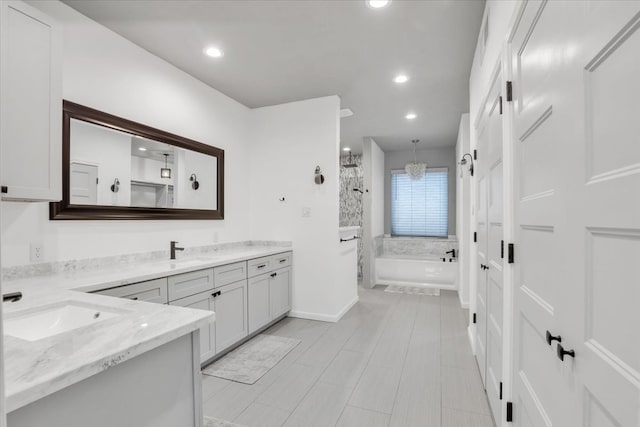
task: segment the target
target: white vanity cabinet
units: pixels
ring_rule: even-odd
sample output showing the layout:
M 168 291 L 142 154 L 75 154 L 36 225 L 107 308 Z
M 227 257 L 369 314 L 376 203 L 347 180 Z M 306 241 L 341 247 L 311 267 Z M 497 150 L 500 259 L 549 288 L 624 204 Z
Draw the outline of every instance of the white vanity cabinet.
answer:
M 200 359 L 201 363 L 206 361 L 216 355 L 216 326 L 219 320 L 218 318 L 217 320 L 200 328 L 199 332 L 200 340 Z M 213 292 L 211 291 L 207 291 L 185 298 L 171 302 L 171 305 L 179 306 L 215 312 Z M 216 311 L 216 316 L 218 315 Z
M 62 135 L 62 95 L 61 30 L 54 20 L 40 11 L 20 1 L 4 0 L 0 3 L 0 181 L 3 200 L 61 201 Z
M 215 289 L 214 294 L 214 311 L 216 314 L 215 329 L 216 353 L 221 353 L 236 343 L 240 341 L 248 335 L 247 312 L 247 279 Z
M 267 265 L 271 271 L 250 278 L 248 282 L 249 302 L 248 300 L 249 333 L 253 333 L 286 313 L 291 309 L 292 286 L 291 260 L 292 252 L 284 253 L 249 261 L 249 272 L 255 274 L 262 271 L 256 267 Z

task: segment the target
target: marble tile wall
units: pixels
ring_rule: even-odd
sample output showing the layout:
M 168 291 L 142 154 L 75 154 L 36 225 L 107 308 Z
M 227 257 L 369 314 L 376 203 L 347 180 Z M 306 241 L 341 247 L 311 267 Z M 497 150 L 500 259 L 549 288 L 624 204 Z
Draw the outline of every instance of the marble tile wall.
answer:
M 8 280 L 62 273 L 69 273 L 103 269 L 111 266 L 167 260 L 170 256 L 169 250 L 127 254 L 107 257 L 80 259 L 15 266 L 2 269 L 2 280 Z M 221 251 L 231 250 L 249 246 L 279 246 L 287 248 L 292 246 L 291 242 L 279 241 L 240 241 L 187 248 L 181 253 L 180 257 L 193 257 L 211 254 Z
M 362 155 L 352 155 L 352 161 L 359 166 L 352 168 L 345 168 L 341 166 L 339 179 L 340 185 L 340 196 L 339 224 L 341 227 L 346 226 L 362 226 L 363 205 L 362 194 L 352 190 L 358 188 L 364 191 L 363 184 Z M 358 240 L 358 276 L 361 277 L 363 269 L 362 240 Z M 339 163 L 343 165 L 349 162 L 348 156 L 342 156 Z
M 375 238 L 376 250 L 376 255 L 379 256 L 385 254 L 417 256 L 429 258 L 450 257 L 446 252 L 455 249 L 458 253 L 459 247 L 456 236 L 452 236 L 446 239 L 438 238 L 404 237 L 379 236 Z

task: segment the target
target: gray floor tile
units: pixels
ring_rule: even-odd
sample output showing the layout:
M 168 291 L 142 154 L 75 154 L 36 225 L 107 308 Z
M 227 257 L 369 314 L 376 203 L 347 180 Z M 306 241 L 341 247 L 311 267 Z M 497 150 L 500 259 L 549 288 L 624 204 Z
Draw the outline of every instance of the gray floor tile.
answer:
M 389 415 L 368 410 L 351 406 L 346 406 L 337 424 L 338 427 L 387 427 L 389 424 Z
M 463 369 L 447 367 L 442 367 L 442 375 L 441 379 L 442 385 L 442 405 L 452 409 L 456 409 L 486 415 L 490 415 L 490 411 L 488 405 L 486 395 L 477 369 Z
M 359 380 L 361 375 L 367 364 L 367 357 L 362 353 L 345 350 L 341 350 L 337 355 L 320 378 L 320 381 L 332 384 L 341 385 L 345 387 L 354 388 Z
M 462 411 L 444 407 L 442 409 L 442 427 L 495 427 L 491 416 Z
M 245 409 L 234 421 L 234 422 L 243 426 L 244 427 L 278 427 L 282 426 L 290 415 L 290 412 L 266 405 L 260 403 L 254 402 Z
M 224 388 L 224 392 L 215 394 L 211 396 L 204 402 L 203 411 L 204 415 L 224 420 L 233 420 L 245 410 L 265 389 L 263 386 L 255 385 L 248 385 L 234 382 L 230 382 L 230 384 Z
M 317 427 L 334 426 L 337 422 L 351 394 L 352 389 L 336 385 L 318 382 L 310 390 L 293 412 L 285 425 L 287 427 L 299 426 L 310 427 Z
M 357 385 L 349 402 L 350 405 L 362 408 L 390 414 L 393 408 L 402 370 L 402 366 L 381 367 L 369 364 L 365 369 L 361 378 Z
M 213 395 L 215 395 L 219 393 L 232 382 L 216 377 L 202 374 L 202 388 L 203 400 L 205 401 Z
M 293 411 L 298 404 L 304 397 L 308 391 L 316 382 L 322 372 L 321 368 L 294 363 L 258 397 L 257 402 L 276 407 L 283 410 L 289 411 Z

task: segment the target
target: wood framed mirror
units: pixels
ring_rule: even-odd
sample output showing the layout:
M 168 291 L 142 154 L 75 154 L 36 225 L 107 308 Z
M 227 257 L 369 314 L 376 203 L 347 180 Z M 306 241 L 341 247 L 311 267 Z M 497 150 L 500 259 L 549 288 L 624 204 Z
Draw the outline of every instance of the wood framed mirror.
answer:
M 65 100 L 63 105 L 62 202 L 50 203 L 50 220 L 134 220 L 201 219 L 218 220 L 224 218 L 224 150 Z

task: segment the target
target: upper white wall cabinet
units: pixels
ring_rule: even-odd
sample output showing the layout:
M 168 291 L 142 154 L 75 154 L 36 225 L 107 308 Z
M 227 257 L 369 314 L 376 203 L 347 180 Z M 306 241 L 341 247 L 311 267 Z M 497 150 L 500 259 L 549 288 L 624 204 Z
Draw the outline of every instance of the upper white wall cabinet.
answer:
M 20 1 L 1 1 L 0 6 L 0 180 L 3 200 L 61 201 L 62 129 L 61 30 L 54 20 L 36 9 Z

